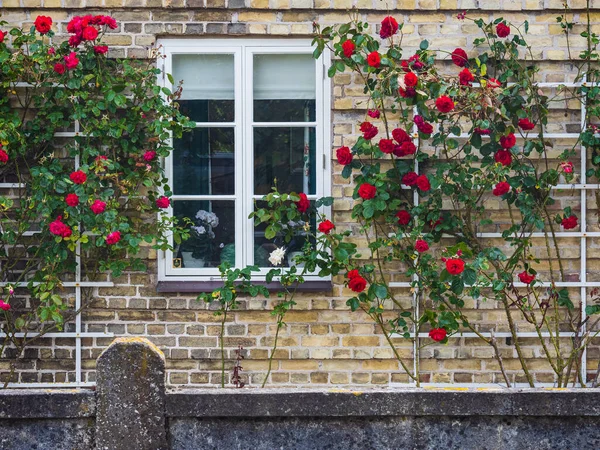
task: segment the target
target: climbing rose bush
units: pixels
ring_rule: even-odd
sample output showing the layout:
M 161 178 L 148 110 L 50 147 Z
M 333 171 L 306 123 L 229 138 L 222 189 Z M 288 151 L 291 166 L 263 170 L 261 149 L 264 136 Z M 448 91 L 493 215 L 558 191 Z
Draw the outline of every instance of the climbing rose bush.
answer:
M 360 135 L 351 148 L 349 143 L 335 151 L 342 176 L 355 182 L 353 217 L 361 227 L 349 236 L 354 240 L 360 235 L 369 243 L 365 254 L 354 246 L 341 257 L 334 245 L 330 254 L 347 269 L 345 283 L 356 294 L 346 302 L 351 309 L 365 311 L 380 328 L 410 378 L 419 384 L 419 369 L 413 372 L 395 349 L 391 336 L 399 335 L 414 341 L 415 335 L 428 330 L 431 341 L 445 343 L 451 335 L 463 331 L 473 332 L 494 349 L 504 382 L 510 385 L 494 335 L 483 334 L 467 310 L 474 301 L 497 301 L 507 317 L 496 329 L 509 328 L 525 382 L 535 384 L 516 332 L 521 321 L 537 331 L 544 356 L 554 373 L 558 387 L 581 377 L 580 357 L 582 350 L 597 333 L 584 330 L 587 321 L 600 310 L 597 304 L 588 306 L 586 320 L 571 299 L 568 289 L 556 287 L 556 283 L 568 281 L 556 231 L 579 229 L 578 214 L 569 204 L 560 210 L 556 185 L 574 182 L 576 176 L 596 177 L 598 169 L 590 169 L 587 174 L 577 174 L 572 161 L 578 154 L 578 143 L 553 156 L 551 141 L 544 137 L 552 104 L 559 101 L 538 88 L 539 71 L 525 37 L 529 24 L 514 25 L 501 18 L 488 22 L 474 20 L 483 36 L 474 40 L 474 51 L 458 48 L 450 52 L 431 50 L 427 41 L 422 41 L 418 50 L 407 54 L 402 47 L 402 28 L 393 17 L 385 17 L 380 26 L 378 39 L 368 32 L 368 24 L 360 21 L 319 29 L 314 40 L 316 57 L 327 49 L 336 55 L 328 76 L 350 71 L 357 73 L 364 84 L 366 114 L 356 125 Z M 407 276 L 417 293 L 418 312 L 400 298 L 388 280 L 395 274 Z M 509 223 L 496 225 L 486 207 L 493 198 L 511 215 Z M 585 86 L 570 92 L 560 89 L 564 95 L 593 104 L 596 93 Z M 598 148 L 600 135 L 592 124 L 585 126 L 580 140 Z M 588 50 L 581 59 L 593 60 L 598 39 L 588 34 Z M 598 78 L 590 64 L 579 72 L 578 80 Z M 502 243 L 481 237 L 489 229 L 499 229 Z M 578 335 L 571 342 L 559 338 L 557 331 L 564 328 Z M 544 248 L 541 258 L 533 245 Z M 431 345 L 421 339 L 418 346 Z M 544 236 L 536 241 L 533 233 Z M 457 19 L 469 20 L 463 13 Z
M 13 195 L 5 189 L 0 197 L 1 256 L 0 279 L 10 284 L 4 289 L 0 316 L 9 335 L 3 346 L 13 344 L 20 353 L 26 340 L 16 340 L 13 334 L 25 330 L 44 332 L 57 327 L 75 314 L 63 293 L 61 280 L 76 270 L 76 256 L 80 256 L 83 276 L 89 280 L 99 272 L 107 271 L 117 276 L 126 269 L 143 270 L 143 248 L 161 250 L 168 248 L 167 233 L 182 234 L 168 215 L 170 191 L 159 159 L 170 154 L 169 137 L 180 137 L 189 121 L 180 114 L 175 103 L 180 91 L 170 92 L 157 86 L 156 51 L 148 62 L 107 58 L 109 47 L 103 43 L 105 34 L 118 26 L 115 18 L 103 15 L 73 17 L 67 26 L 69 42 L 55 43 L 52 17 L 38 16 L 30 29 L 6 28 L 6 22 L 0 22 L 0 174 L 3 182 L 17 182 L 22 187 Z M 17 295 L 31 297 L 31 309 L 17 299 Z M 73 137 L 61 138 L 55 135 L 66 130 L 76 131 Z

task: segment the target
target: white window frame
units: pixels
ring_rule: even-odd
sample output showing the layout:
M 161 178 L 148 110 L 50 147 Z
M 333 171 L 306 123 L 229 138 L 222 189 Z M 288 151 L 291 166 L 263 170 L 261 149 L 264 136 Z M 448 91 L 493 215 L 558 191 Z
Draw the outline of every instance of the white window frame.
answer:
M 258 54 L 312 54 L 314 50 L 309 39 L 245 39 L 224 38 L 220 39 L 162 39 L 157 42 L 165 57 L 158 62 L 161 73 L 159 80 L 163 87 L 173 90 L 166 74 L 172 72 L 172 56 L 180 54 L 234 54 L 234 81 L 235 114 L 234 122 L 197 123 L 196 127 L 234 127 L 235 186 L 233 195 L 174 195 L 172 200 L 222 200 L 235 201 L 235 225 L 236 267 L 242 268 L 249 264 L 254 244 L 254 220 L 247 218 L 253 207 L 254 200 L 263 197 L 254 195 L 253 127 L 270 127 L 300 125 L 296 122 L 271 122 L 259 123 L 253 121 L 253 55 Z M 327 73 L 331 58 L 327 51 L 315 63 L 316 97 L 316 122 L 302 122 L 302 126 L 315 127 L 316 141 L 316 187 L 315 194 L 307 197 L 312 200 L 331 195 L 331 83 Z M 219 268 L 173 268 L 173 251 L 168 250 L 158 252 L 158 281 L 220 281 Z M 164 160 L 166 174 L 172 187 L 173 159 L 172 155 Z M 254 276 L 257 281 L 262 281 L 270 268 L 263 268 Z M 316 275 L 306 275 L 306 281 L 322 281 L 326 279 Z M 330 216 L 330 207 L 323 207 L 319 211 Z M 174 210 L 169 206 L 168 213 L 172 215 Z M 175 74 L 175 83 L 179 82 Z

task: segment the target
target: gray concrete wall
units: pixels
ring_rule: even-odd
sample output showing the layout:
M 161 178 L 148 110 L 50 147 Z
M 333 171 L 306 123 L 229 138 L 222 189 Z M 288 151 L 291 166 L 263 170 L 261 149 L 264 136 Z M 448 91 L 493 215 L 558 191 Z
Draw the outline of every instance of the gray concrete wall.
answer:
M 527 449 L 596 450 L 600 448 L 600 389 L 546 390 L 375 389 L 362 391 L 269 389 L 187 390 L 164 390 L 164 360 L 157 349 L 141 340 L 119 340 L 104 353 L 97 367 L 107 373 L 99 377 L 97 390 L 0 390 L 0 450 L 15 450 L 106 450 L 169 449 L 175 450 L 232 449 L 270 450 L 279 449 L 367 450 L 372 449 L 516 450 Z

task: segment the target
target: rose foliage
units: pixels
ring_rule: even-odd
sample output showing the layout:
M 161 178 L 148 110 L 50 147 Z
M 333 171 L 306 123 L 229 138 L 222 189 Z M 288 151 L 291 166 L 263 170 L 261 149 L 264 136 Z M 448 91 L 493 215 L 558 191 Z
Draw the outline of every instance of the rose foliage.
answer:
M 180 94 L 161 89 L 157 84 L 156 53 L 146 62 L 108 58 L 107 49 L 102 43 L 105 34 L 118 25 L 110 16 L 74 17 L 68 25 L 69 42 L 53 43 L 52 18 L 40 16 L 30 29 L 3 29 L 4 38 L 0 45 L 0 176 L 3 182 L 17 183 L 18 189 L 0 191 L 0 278 L 5 284 L 3 302 L 14 308 L 4 309 L 5 328 L 10 335 L 27 330 L 43 331 L 59 326 L 75 312 L 70 309 L 61 281 L 74 272 L 79 258 L 83 278 L 92 280 L 95 273 L 106 271 L 117 276 L 126 269 L 143 270 L 141 257 L 151 249 L 167 249 L 166 234 L 173 232 L 178 240 L 181 234 L 163 209 L 171 193 L 159 160 L 171 152 L 167 138 L 180 136 L 189 122 L 179 112 L 173 101 Z M 23 297 L 31 298 L 31 309 L 18 300 Z

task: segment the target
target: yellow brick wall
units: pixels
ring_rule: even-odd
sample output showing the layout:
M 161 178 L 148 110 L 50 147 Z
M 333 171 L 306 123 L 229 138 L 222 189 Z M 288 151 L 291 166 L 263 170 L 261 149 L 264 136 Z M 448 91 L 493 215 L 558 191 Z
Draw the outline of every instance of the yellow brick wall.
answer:
M 555 19 L 562 9 L 562 0 L 392 0 L 388 2 L 374 0 L 0 0 L 2 19 L 13 25 L 30 25 L 38 14 L 53 16 L 58 40 L 66 39 L 66 23 L 74 15 L 103 13 L 115 16 L 120 27 L 106 37 L 114 57 L 144 57 L 157 38 L 170 36 L 211 37 L 271 35 L 305 37 L 310 35 L 314 21 L 324 25 L 348 21 L 350 7 L 357 7 L 362 18 L 376 25 L 389 12 L 404 24 L 404 43 L 410 53 L 426 37 L 433 47 L 451 51 L 457 46 L 468 47 L 479 30 L 470 22 L 455 19 L 458 12 L 467 10 L 468 16 L 488 18 L 500 15 L 513 22 L 530 21 L 529 40 L 542 67 L 542 81 L 562 82 L 572 80 L 575 74 L 571 63 L 565 60 L 567 53 L 565 40 Z M 349 292 L 337 279 L 332 293 L 302 294 L 297 300 L 298 305 L 286 317 L 269 385 L 316 386 L 384 385 L 408 382 L 379 330 L 361 313 L 351 313 L 345 305 Z M 116 287 L 99 289 L 83 320 L 87 331 L 108 331 L 117 335 L 146 335 L 163 350 L 168 359 L 168 382 L 173 385 L 207 386 L 220 384 L 220 354 L 218 349 L 219 319 L 191 294 L 165 295 L 156 292 L 157 273 L 156 260 L 150 260 L 148 274 L 132 273 L 113 280 Z M 433 345 L 420 350 L 420 365 L 425 382 L 501 382 L 497 363 L 491 348 L 477 339 L 456 338 L 447 345 Z M 224 340 L 229 360 L 239 344 L 245 348 L 244 373 L 252 387 L 262 382 L 276 327 L 271 313 L 273 301 L 244 300 L 241 309 L 228 316 Z M 31 349 L 19 369 L 21 381 L 74 381 L 72 340 L 44 338 Z M 336 75 L 333 88 L 333 148 L 353 142 L 357 135 L 357 125 L 364 115 L 362 89 L 351 74 Z M 340 166 L 333 164 L 333 193 L 337 200 L 334 216 L 336 223 L 348 225 L 352 188 L 341 176 Z M 551 372 L 541 357 L 540 346 L 532 339 L 524 341 L 524 351 L 537 381 L 552 382 Z M 489 330 L 505 318 L 494 303 L 473 302 L 469 314 Z M 111 339 L 87 338 L 83 342 L 85 381 L 94 381 L 94 360 Z M 513 348 L 500 338 L 499 346 L 509 375 L 523 382 Z M 569 273 L 578 274 L 578 240 L 564 241 Z M 401 355 L 412 368 L 413 348 L 408 341 L 394 337 Z M 588 252 L 591 267 L 600 267 L 595 261 L 600 255 L 598 240 L 590 238 Z M 600 354 L 596 344 L 588 353 L 588 369 L 594 372 Z M 582 19 L 585 0 L 570 1 L 575 21 Z M 600 14 L 600 10 L 592 12 L 593 29 L 600 33 Z M 589 228 L 598 232 L 598 216 L 589 214 Z M 582 47 L 582 41 L 574 38 L 571 49 L 575 55 Z M 404 302 L 410 303 L 411 293 L 399 290 Z M 557 113 L 557 127 L 565 124 L 563 113 Z M 8 369 L 7 361 L 0 361 L 0 372 Z M 582 26 L 576 26 L 574 32 L 581 32 Z M 600 7 L 600 0 L 591 3 Z

